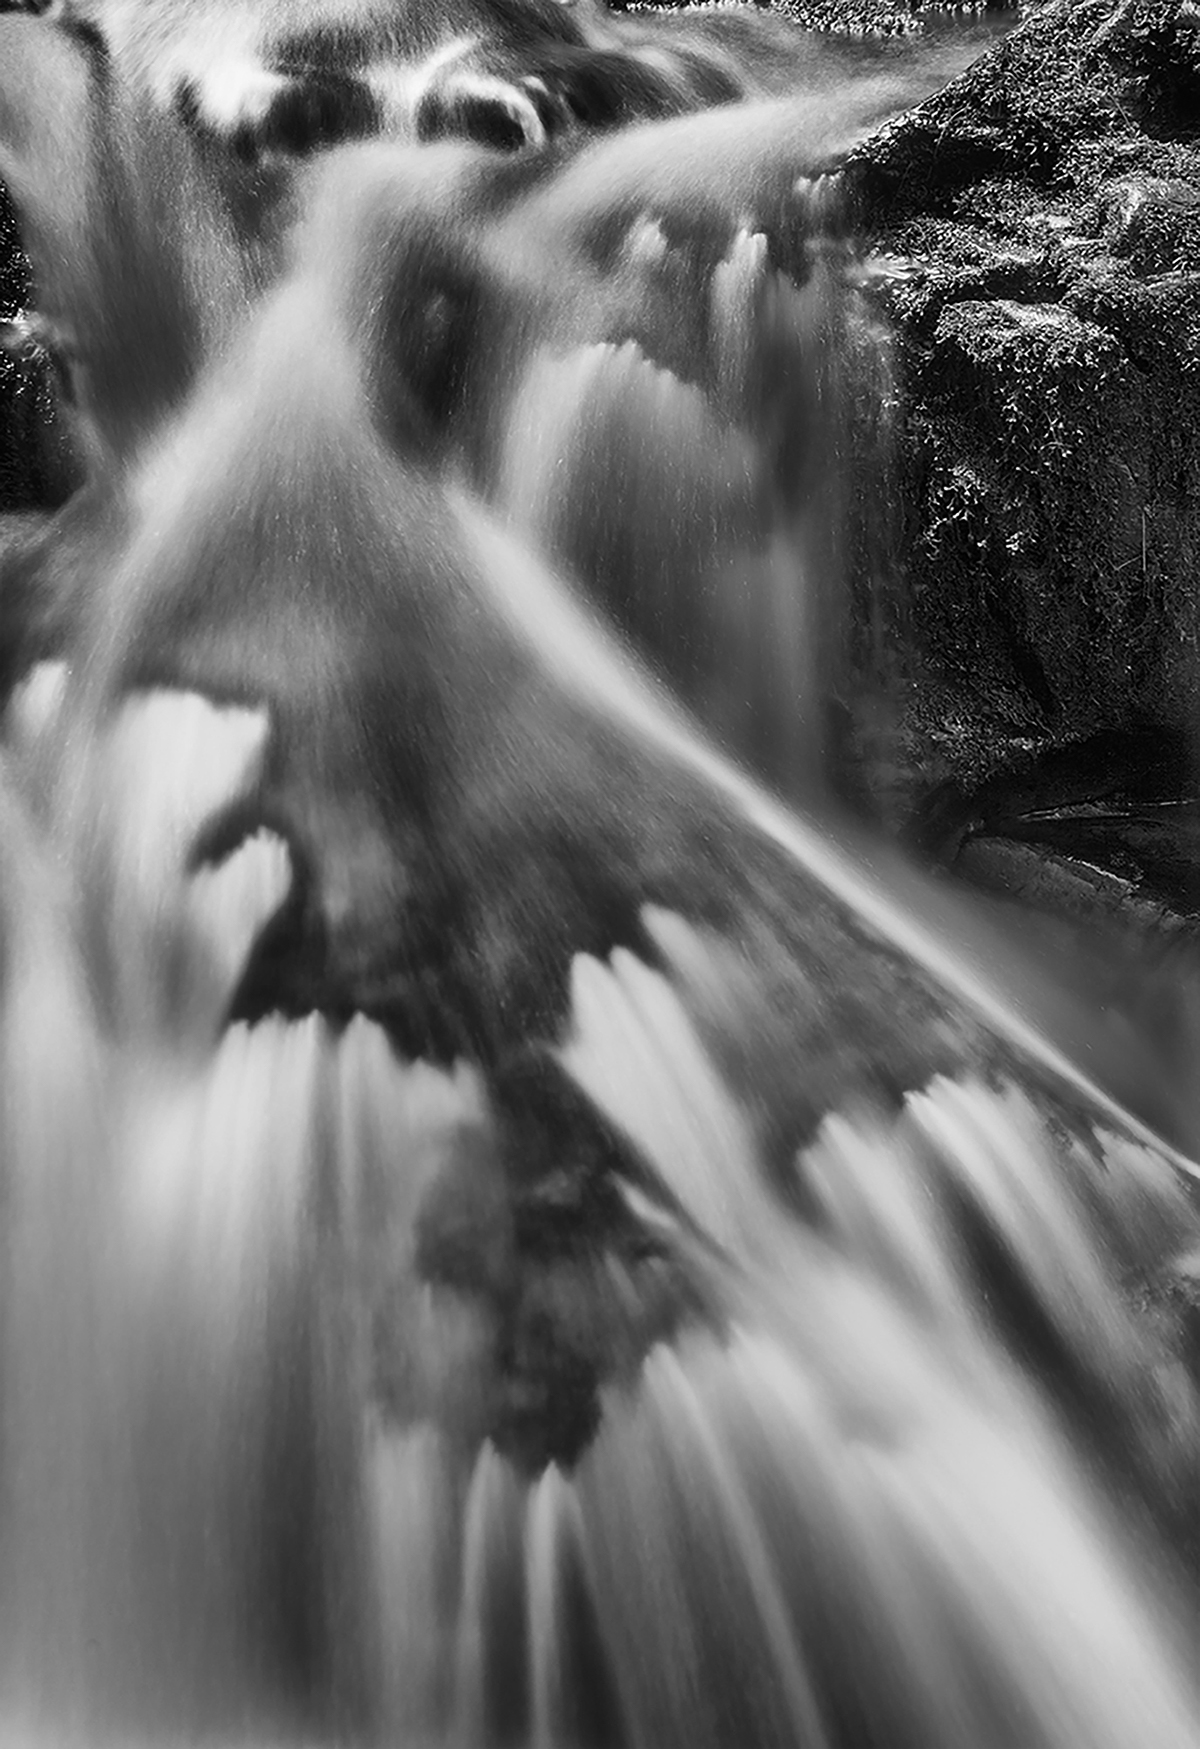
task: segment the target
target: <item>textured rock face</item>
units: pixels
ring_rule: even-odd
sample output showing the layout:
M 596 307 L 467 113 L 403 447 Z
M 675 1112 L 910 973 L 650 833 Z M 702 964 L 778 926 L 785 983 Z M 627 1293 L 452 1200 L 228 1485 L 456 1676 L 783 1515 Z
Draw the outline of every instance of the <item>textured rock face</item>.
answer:
M 43 364 L 0 346 L 0 513 L 37 506 L 60 496 L 52 463 L 51 398 Z M 0 185 L 0 323 L 20 309 L 28 298 L 28 271 L 19 243 L 15 219 L 4 188 Z
M 966 798 L 1005 771 L 1027 781 L 1055 755 L 1097 737 L 1098 759 L 1121 782 L 1143 761 L 1146 732 L 1158 750 L 1156 783 L 1183 772 L 1198 705 L 1197 616 L 1200 534 L 1200 10 L 1186 0 L 1125 0 L 1116 7 L 1084 1 L 1041 10 L 954 83 L 861 148 L 852 160 L 862 222 L 897 269 L 882 291 L 897 326 L 905 387 L 896 454 L 899 566 L 888 608 L 902 703 L 900 774 L 892 802 L 903 821 L 944 813 L 947 792 Z M 1075 758 L 1070 782 L 1087 784 Z

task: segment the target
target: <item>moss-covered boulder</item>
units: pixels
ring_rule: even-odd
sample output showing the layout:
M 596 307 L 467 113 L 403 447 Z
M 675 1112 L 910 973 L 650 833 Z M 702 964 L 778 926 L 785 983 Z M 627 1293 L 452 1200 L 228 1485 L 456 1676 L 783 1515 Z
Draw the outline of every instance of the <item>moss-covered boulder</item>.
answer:
M 893 665 L 883 680 L 899 697 L 899 758 L 888 767 L 892 808 L 933 835 L 967 815 L 1006 790 L 1005 775 L 1036 793 L 1035 772 L 1049 773 L 1048 806 L 1066 754 L 1075 791 L 1088 788 L 1086 747 L 1096 748 L 1093 788 L 1108 773 L 1128 787 L 1139 774 L 1121 747 L 1158 748 L 1151 782 L 1167 792 L 1184 781 L 1200 705 L 1200 8 L 1186 0 L 1059 0 L 1026 21 L 948 87 L 856 151 L 850 165 L 860 221 L 887 264 L 879 291 L 896 325 L 903 386 L 895 468 L 899 531 L 887 605 Z
M 47 361 L 33 353 L 6 342 L 8 321 L 22 309 L 29 294 L 28 267 L 20 246 L 14 214 L 4 188 L 0 185 L 0 513 L 31 508 L 46 503 L 61 495 L 51 420 L 52 395 Z

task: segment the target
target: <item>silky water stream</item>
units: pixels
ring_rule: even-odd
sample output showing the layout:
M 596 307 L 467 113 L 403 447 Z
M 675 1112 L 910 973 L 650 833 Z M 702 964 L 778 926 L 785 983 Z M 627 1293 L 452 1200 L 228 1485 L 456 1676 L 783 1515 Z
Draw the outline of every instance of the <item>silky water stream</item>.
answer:
M 373 147 L 344 159 L 284 287 L 251 316 L 180 416 L 132 460 L 128 532 L 100 552 L 112 601 L 102 657 L 33 671 L 9 705 L 4 760 L 1 1063 L 5 1230 L 0 1378 L 0 1737 L 33 1745 L 359 1743 L 584 1749 L 1196 1749 L 1194 1670 L 1200 1412 L 1186 1321 L 1200 1249 L 1196 1170 L 1110 1103 L 813 823 L 769 798 L 748 767 L 804 803 L 821 781 L 826 702 L 872 659 L 848 575 L 878 535 L 851 527 L 851 458 L 887 425 L 887 340 L 860 293 L 867 265 L 830 221 L 831 185 L 784 176 L 789 242 L 761 228 L 736 181 L 771 182 L 793 125 L 772 110 L 730 170 L 728 115 L 602 147 L 480 228 L 488 282 L 509 308 L 547 236 L 562 253 L 560 330 L 489 328 L 492 396 L 449 478 L 413 477 L 370 415 L 348 272 L 367 222 L 345 189 L 425 174 Z M 384 906 L 400 858 L 438 870 L 442 942 L 395 991 L 375 966 L 397 953 Z M 273 934 L 297 893 L 320 908 L 322 968 L 306 984 Z M 615 215 L 602 268 L 584 246 L 598 212 Z M 586 592 L 617 620 L 638 658 L 581 601 Z M 155 661 L 121 665 L 152 624 Z M 658 187 L 630 210 L 625 185 Z

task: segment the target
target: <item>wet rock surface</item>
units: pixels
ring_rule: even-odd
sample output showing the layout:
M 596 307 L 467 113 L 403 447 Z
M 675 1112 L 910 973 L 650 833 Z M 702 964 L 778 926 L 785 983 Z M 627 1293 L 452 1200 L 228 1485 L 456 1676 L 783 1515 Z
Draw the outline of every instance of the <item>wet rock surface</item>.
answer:
M 1017 815 L 1055 814 L 1061 848 L 1064 813 L 1107 796 L 1112 816 L 1190 801 L 1197 702 L 1197 586 L 1200 515 L 1200 8 L 1170 0 L 1084 1 L 1040 10 L 949 87 L 858 150 L 850 160 L 860 218 L 889 267 L 879 290 L 898 331 L 904 389 L 896 442 L 897 564 L 887 603 L 892 671 L 879 679 L 896 706 L 889 755 L 872 769 L 875 797 L 905 832 L 936 852 L 955 854 L 969 835 Z M 1161 897 L 1191 910 L 1195 893 L 1162 874 Z M 1130 829 L 1150 865 L 1142 824 Z M 1166 860 L 1188 861 L 1182 841 Z
M 54 500 L 60 494 L 53 459 L 52 397 L 47 360 L 35 357 L 20 335 L 7 326 L 8 320 L 23 309 L 29 295 L 28 267 L 20 248 L 15 218 L 5 190 L 0 185 L 0 513 L 28 509 Z

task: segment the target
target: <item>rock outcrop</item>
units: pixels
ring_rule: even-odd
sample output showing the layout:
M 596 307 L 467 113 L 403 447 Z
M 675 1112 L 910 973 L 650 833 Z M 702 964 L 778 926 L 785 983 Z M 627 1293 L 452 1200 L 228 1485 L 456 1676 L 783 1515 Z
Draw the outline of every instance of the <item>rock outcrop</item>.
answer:
M 899 745 L 887 782 L 896 818 L 934 844 L 983 812 L 1137 785 L 1176 799 L 1186 788 L 1200 697 L 1200 8 L 1186 0 L 1060 0 L 1030 17 L 956 81 L 856 151 L 850 162 L 860 221 L 891 268 L 880 291 L 897 329 L 903 390 L 896 445 L 897 562 L 887 605 L 899 712 Z

